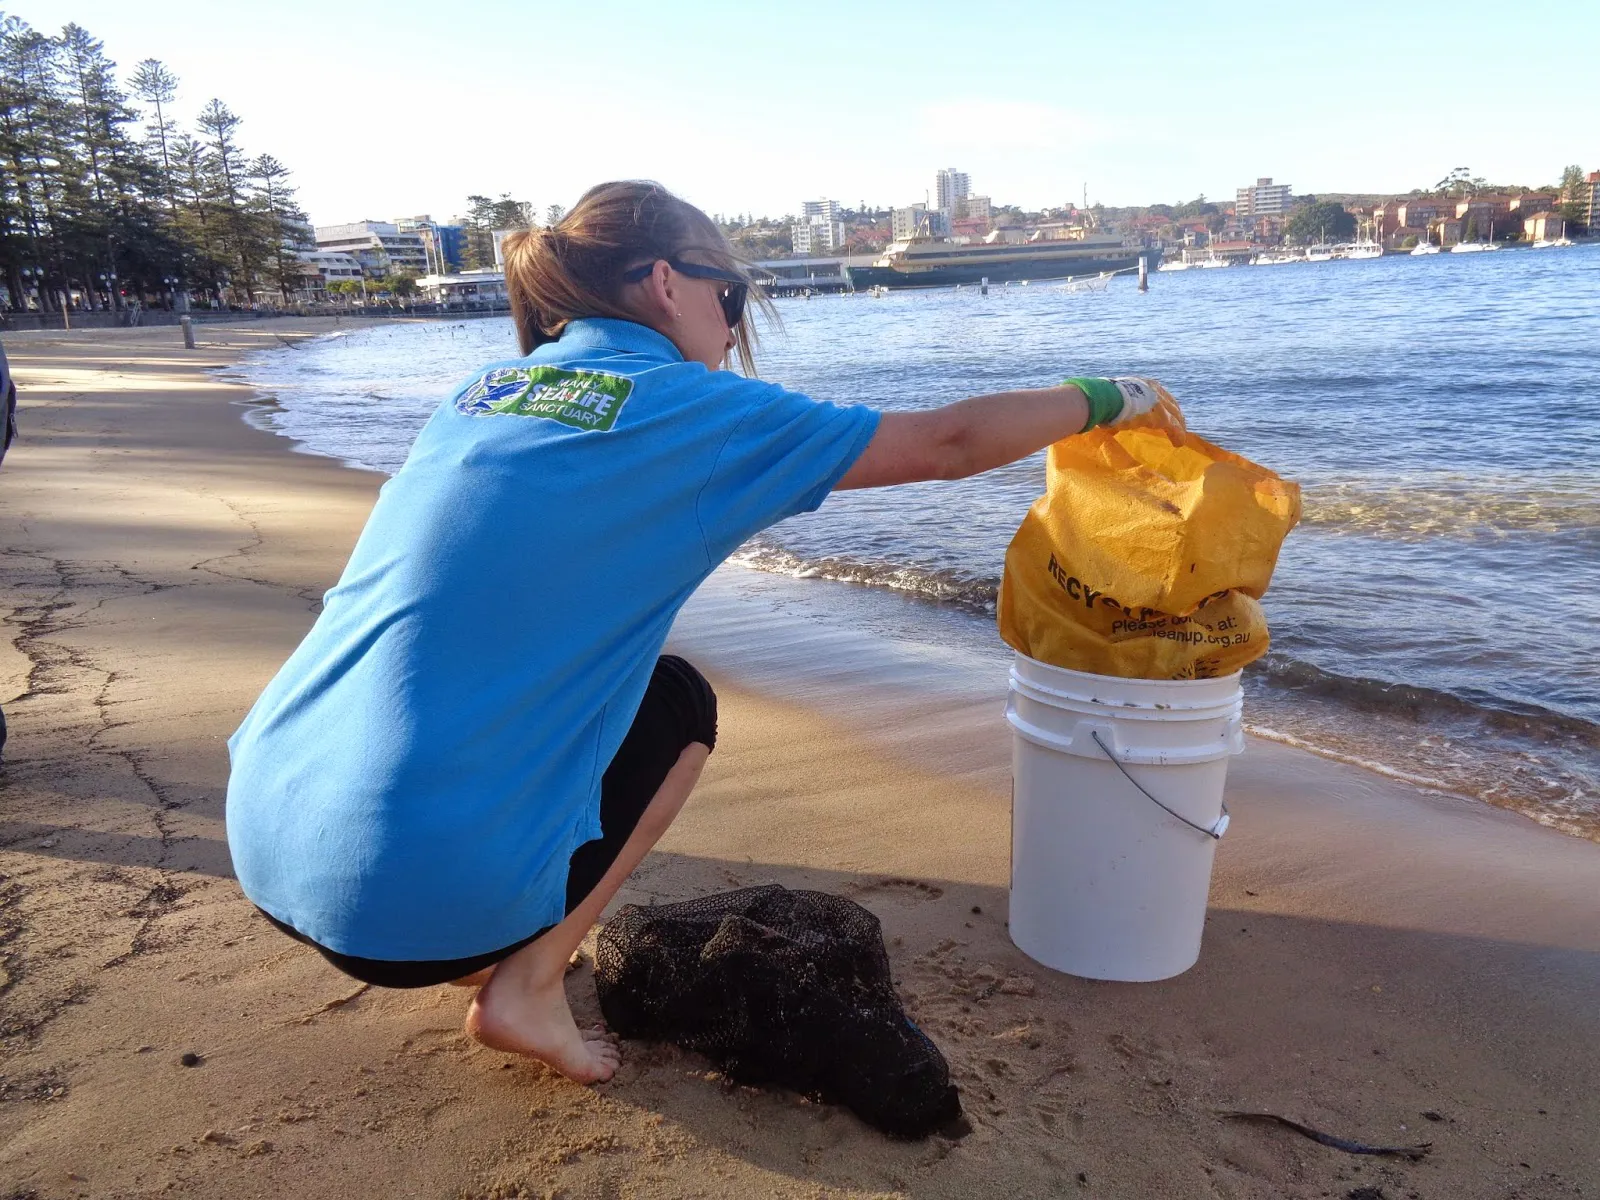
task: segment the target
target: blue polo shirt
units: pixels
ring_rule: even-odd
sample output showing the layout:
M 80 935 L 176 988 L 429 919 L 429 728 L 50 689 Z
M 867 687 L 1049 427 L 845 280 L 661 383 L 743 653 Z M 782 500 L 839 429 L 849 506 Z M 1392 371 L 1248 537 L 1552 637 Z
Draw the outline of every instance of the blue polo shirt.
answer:
M 383 960 L 455 960 L 508 946 L 562 919 L 569 855 L 599 833 L 600 780 L 631 724 L 675 615 L 701 581 L 749 536 L 786 517 L 816 509 L 868 444 L 879 420 L 871 408 L 818 402 L 777 386 L 684 361 L 669 339 L 630 321 L 590 319 L 572 323 L 558 341 L 480 371 L 433 414 L 400 471 L 386 483 L 342 576 L 309 634 L 262 694 L 232 738 L 226 822 L 234 865 L 245 894 L 267 912 L 334 952 Z

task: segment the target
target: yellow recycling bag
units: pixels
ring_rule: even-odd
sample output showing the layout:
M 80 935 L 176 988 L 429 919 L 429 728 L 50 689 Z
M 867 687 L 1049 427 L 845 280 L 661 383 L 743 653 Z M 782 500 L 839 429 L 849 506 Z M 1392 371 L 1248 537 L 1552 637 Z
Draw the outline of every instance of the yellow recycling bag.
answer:
M 1034 503 L 1008 548 L 997 613 L 1001 637 L 1017 651 L 1052 665 L 1109 676 L 1156 679 L 1210 678 L 1232 673 L 1266 652 L 1270 636 L 1258 601 L 1269 584 L 1283 540 L 1302 514 L 1299 486 L 1186 430 L 1175 401 L 1158 384 L 1159 408 L 1123 426 L 1097 428 L 1056 443 L 1048 451 L 1046 493 Z

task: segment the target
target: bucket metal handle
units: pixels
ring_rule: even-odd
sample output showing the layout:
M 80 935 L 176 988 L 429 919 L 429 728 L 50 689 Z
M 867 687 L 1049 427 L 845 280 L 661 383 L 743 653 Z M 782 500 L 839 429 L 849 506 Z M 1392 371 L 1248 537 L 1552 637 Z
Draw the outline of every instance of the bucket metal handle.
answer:
M 1215 840 L 1220 840 L 1231 820 L 1225 800 L 1222 801 L 1221 814 L 1213 826 L 1207 827 L 1190 820 L 1168 806 L 1152 794 L 1129 773 L 1126 767 L 1116 756 L 1102 738 L 1098 730 L 1090 730 L 1092 739 L 1136 789 L 1171 816 L 1193 829 Z

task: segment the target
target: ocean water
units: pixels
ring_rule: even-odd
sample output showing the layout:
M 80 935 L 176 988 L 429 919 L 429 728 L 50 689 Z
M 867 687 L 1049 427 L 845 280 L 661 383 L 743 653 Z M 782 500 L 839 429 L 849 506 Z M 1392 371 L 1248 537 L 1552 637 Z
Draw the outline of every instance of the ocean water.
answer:
M 1306 518 L 1286 543 L 1266 606 L 1274 647 L 1247 675 L 1247 716 L 1254 730 L 1456 794 L 1512 808 L 1570 833 L 1600 840 L 1600 247 L 1155 274 L 1145 296 L 1126 278 L 1096 295 L 1045 285 L 780 301 L 783 329 L 765 334 L 762 376 L 818 397 L 897 410 L 929 406 L 988 391 L 1049 384 L 1068 374 L 1139 374 L 1161 379 L 1181 401 L 1192 430 L 1303 484 Z M 820 512 L 781 524 L 745 546 L 736 559 L 762 572 L 860 583 L 870 620 L 1001 651 L 991 616 L 1007 543 L 1043 483 L 1043 455 L 969 480 L 836 494 Z M 479 363 L 516 353 L 507 319 L 369 327 L 252 357 L 236 371 L 274 401 L 250 418 L 322 454 L 392 472 L 432 409 Z

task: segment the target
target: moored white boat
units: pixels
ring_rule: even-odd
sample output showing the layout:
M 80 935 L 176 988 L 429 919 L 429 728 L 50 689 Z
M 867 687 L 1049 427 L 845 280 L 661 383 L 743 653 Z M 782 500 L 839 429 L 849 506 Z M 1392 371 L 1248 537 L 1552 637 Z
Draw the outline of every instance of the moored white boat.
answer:
M 1305 254 L 1305 261 L 1312 262 L 1324 262 L 1331 261 L 1334 256 L 1334 246 L 1326 244 L 1317 244 L 1308 247 Z
M 1491 220 L 1489 227 L 1489 233 L 1487 239 L 1480 241 L 1463 241 L 1450 248 L 1452 253 L 1468 253 L 1492 251 L 1500 248 L 1499 244 L 1494 241 L 1494 224 Z
M 1532 244 L 1532 248 L 1538 249 L 1551 248 L 1560 248 L 1573 246 L 1574 242 L 1570 239 L 1565 237 L 1554 239 L 1541 239 L 1535 240 Z
M 1425 241 L 1419 243 L 1408 252 L 1413 256 L 1417 256 L 1432 255 L 1441 253 L 1441 246 Z

